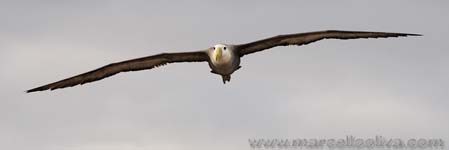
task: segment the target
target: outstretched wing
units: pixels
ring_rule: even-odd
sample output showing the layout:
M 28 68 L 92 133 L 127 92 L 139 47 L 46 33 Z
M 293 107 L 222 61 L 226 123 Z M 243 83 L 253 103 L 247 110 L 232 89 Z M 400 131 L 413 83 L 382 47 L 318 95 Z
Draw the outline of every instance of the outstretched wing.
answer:
M 48 90 L 52 90 L 60 88 L 70 87 L 96 81 L 116 74 L 122 72 L 135 71 L 147 69 L 150 69 L 170 63 L 185 62 L 195 62 L 208 61 L 209 59 L 208 54 L 204 51 L 199 51 L 195 52 L 169 53 L 164 53 L 156 55 L 140 58 L 130 60 L 111 64 L 102 67 L 79 75 L 72 77 L 56 82 L 52 83 L 26 91 L 27 93 L 31 92 Z
M 281 35 L 249 43 L 239 45 L 238 44 L 236 48 L 240 55 L 241 56 L 249 54 L 267 49 L 278 46 L 298 45 L 298 46 L 307 44 L 318 41 L 324 39 L 347 39 L 370 38 L 386 38 L 390 37 L 413 36 L 421 36 L 418 34 L 396 33 L 378 32 L 353 31 L 345 31 L 329 30 L 327 31 L 321 31 L 304 33 Z

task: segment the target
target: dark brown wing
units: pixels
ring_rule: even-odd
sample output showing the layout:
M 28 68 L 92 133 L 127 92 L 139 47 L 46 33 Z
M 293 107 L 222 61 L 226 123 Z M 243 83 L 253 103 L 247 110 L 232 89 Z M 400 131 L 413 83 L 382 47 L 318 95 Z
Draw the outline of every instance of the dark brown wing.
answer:
M 136 59 L 110 64 L 94 70 L 69 78 L 56 82 L 26 91 L 27 93 L 31 92 L 47 90 L 52 90 L 60 88 L 71 87 L 76 85 L 80 85 L 91 82 L 99 80 L 116 74 L 122 72 L 135 71 L 147 69 L 150 69 L 170 63 L 183 62 L 195 62 L 208 61 L 209 59 L 208 54 L 204 51 L 199 51 L 197 52 L 169 53 L 165 53 Z
M 307 44 L 318 41 L 324 39 L 347 39 L 370 38 L 385 38 L 390 37 L 413 36 L 421 36 L 418 34 L 396 33 L 376 32 L 354 31 L 343 31 L 330 30 L 326 31 L 322 31 L 303 33 L 294 34 L 282 35 L 277 36 L 261 40 L 245 44 L 237 45 L 237 50 L 241 56 L 249 54 L 271 48 L 277 46 L 299 45 L 298 46 Z

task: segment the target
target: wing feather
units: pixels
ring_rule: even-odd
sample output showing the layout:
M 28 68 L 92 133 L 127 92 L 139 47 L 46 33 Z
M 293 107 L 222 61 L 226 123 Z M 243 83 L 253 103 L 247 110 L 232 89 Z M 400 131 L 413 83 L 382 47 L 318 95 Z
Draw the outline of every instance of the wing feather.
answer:
M 169 53 L 163 53 L 156 55 L 139 58 L 116 63 L 113 63 L 94 70 L 75 76 L 59 81 L 42 86 L 32 89 L 25 91 L 28 92 L 34 92 L 38 91 L 51 90 L 79 85 L 100 80 L 113 75 L 117 74 L 121 72 L 135 71 L 149 69 L 165 65 L 169 63 L 186 62 L 195 62 L 208 61 L 209 59 L 208 54 L 204 51 L 199 51 L 195 52 Z
M 242 56 L 274 47 L 279 46 L 298 45 L 298 46 L 307 44 L 318 41 L 324 39 L 348 39 L 371 38 L 386 38 L 390 37 L 413 36 L 422 36 L 418 34 L 398 33 L 377 32 L 355 31 L 346 31 L 330 30 L 322 31 L 303 33 L 280 35 L 273 37 L 253 42 L 239 45 L 236 46 L 237 51 L 239 52 L 240 56 Z

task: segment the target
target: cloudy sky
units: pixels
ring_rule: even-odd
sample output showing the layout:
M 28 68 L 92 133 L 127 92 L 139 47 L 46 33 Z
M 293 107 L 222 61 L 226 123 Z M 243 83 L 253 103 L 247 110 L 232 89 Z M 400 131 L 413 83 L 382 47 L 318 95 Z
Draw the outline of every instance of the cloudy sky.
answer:
M 164 150 L 249 149 L 248 138 L 343 138 L 347 135 L 369 138 L 378 135 L 393 138 L 441 138 L 449 142 L 449 46 L 447 39 L 449 32 L 449 0 L 384 0 L 370 1 L 366 0 L 266 1 L 143 1 L 94 0 L 86 1 L 15 1 L 1 0 L 0 6 L 0 149 L 19 150 L 112 150 L 127 149 L 132 150 L 159 149 Z M 204 49 L 218 43 L 239 44 L 280 34 L 314 31 L 328 29 L 403 32 L 424 34 L 423 37 L 344 41 L 332 40 L 322 41 L 302 47 L 279 47 L 243 58 L 242 69 L 233 74 L 231 83 L 223 85 L 220 76 L 211 74 L 206 63 L 174 64 L 152 70 L 121 74 L 90 84 L 48 92 L 25 94 L 25 90 L 87 71 L 109 63 L 165 52 L 174 52 Z

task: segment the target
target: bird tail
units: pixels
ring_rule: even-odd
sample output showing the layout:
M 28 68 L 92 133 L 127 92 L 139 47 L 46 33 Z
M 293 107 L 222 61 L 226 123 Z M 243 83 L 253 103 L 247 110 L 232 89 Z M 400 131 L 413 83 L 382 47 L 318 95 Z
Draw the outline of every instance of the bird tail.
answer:
M 226 84 L 226 81 L 230 82 L 231 78 L 231 76 L 229 75 L 222 75 L 222 79 L 224 84 Z

